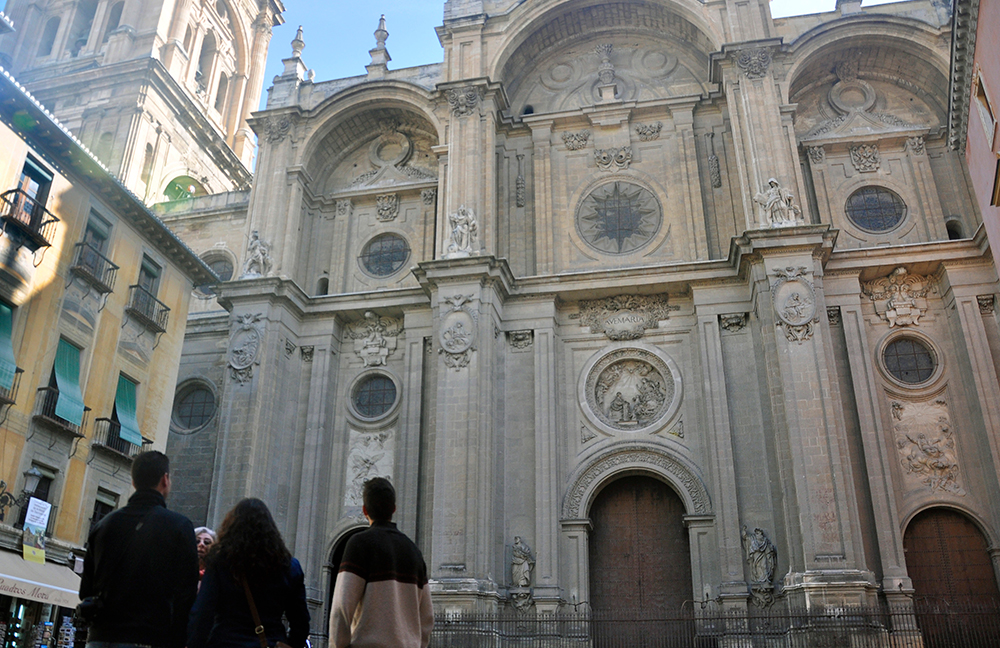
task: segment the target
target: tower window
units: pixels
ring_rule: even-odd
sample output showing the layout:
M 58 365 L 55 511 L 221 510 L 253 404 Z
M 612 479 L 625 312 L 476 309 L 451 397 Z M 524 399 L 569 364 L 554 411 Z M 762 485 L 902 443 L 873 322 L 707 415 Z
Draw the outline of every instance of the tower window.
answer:
M 102 42 L 105 43 L 109 40 L 111 33 L 119 27 L 124 4 L 124 2 L 118 2 L 111 7 Z
M 53 17 L 48 20 L 45 26 L 38 50 L 38 56 L 43 57 L 51 55 L 61 22 L 60 17 Z
M 227 75 L 223 73 L 220 77 L 216 98 L 214 106 L 216 111 L 222 113 L 225 106 L 226 97 L 228 93 L 229 79 Z

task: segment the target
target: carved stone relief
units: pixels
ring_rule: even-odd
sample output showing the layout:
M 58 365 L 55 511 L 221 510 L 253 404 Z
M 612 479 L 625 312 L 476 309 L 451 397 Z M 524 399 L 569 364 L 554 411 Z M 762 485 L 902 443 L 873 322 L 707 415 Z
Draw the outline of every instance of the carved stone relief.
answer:
M 291 358 L 295 351 L 297 347 L 292 340 L 285 338 L 285 352 L 286 358 Z
M 835 307 L 827 307 L 827 315 L 830 326 L 840 326 L 842 323 L 842 315 L 841 310 L 839 306 Z
M 449 237 L 446 247 L 445 259 L 465 257 L 478 253 L 478 224 L 473 210 L 463 205 L 448 217 L 450 229 Z
M 630 146 L 626 146 L 618 149 L 601 149 L 595 150 L 595 161 L 599 169 L 606 171 L 624 170 L 629 168 L 632 158 L 632 150 Z
M 671 312 L 681 310 L 676 306 L 668 304 L 668 294 L 647 296 L 633 295 L 621 295 L 598 300 L 583 300 L 579 305 L 580 311 L 578 316 L 581 326 L 588 326 L 593 333 L 603 333 L 612 341 L 635 340 L 644 336 L 646 329 L 656 329 L 660 321 L 669 319 Z
M 856 170 L 863 173 L 874 172 L 878 170 L 880 166 L 880 154 L 877 145 L 873 144 L 867 144 L 851 147 L 850 152 L 852 163 Z
M 981 314 L 987 315 L 988 314 L 993 314 L 995 310 L 996 300 L 996 295 L 981 295 L 977 296 L 977 300 Z
M 764 229 L 771 228 L 792 227 L 804 224 L 800 208 L 794 201 L 794 195 L 788 190 L 781 186 L 775 178 L 769 178 L 768 187 L 755 195 L 752 199 L 761 206 L 760 226 Z
M 397 216 L 399 212 L 399 200 L 397 194 L 386 194 L 376 196 L 376 212 L 377 220 L 381 222 L 386 222 L 394 220 Z
M 313 360 L 315 347 L 312 345 L 300 346 L 300 353 L 302 358 L 304 362 L 312 362 Z
M 367 161 L 370 166 L 369 170 L 355 177 L 349 187 L 370 189 L 397 186 L 415 183 L 423 183 L 437 180 L 436 175 L 433 171 L 409 165 L 415 149 L 414 143 L 410 136 L 402 130 L 407 127 L 396 119 L 382 121 L 379 125 L 380 135 L 370 142 L 367 151 Z
M 934 288 L 934 278 L 927 276 L 910 274 L 903 266 L 897 268 L 888 276 L 868 282 L 862 282 L 862 292 L 871 299 L 879 317 L 888 323 L 889 327 L 919 325 L 919 320 L 927 310 L 926 296 Z
M 348 336 L 354 340 L 355 351 L 364 362 L 365 367 L 385 366 L 388 357 L 396 349 L 398 336 L 402 331 L 402 322 L 396 318 L 381 317 L 371 311 L 364 313 L 364 321 L 355 323 L 348 327 Z
M 774 588 L 773 583 L 777 559 L 777 549 L 762 528 L 756 527 L 751 533 L 744 524 L 741 531 L 742 543 L 749 574 L 749 588 L 752 602 L 760 608 L 768 608 L 774 603 Z
M 923 137 L 918 136 L 907 139 L 907 148 L 914 156 L 922 156 L 925 152 L 925 142 Z
M 948 407 L 945 401 L 940 399 L 931 402 L 907 403 L 897 401 L 891 402 L 895 440 L 900 456 L 901 465 L 910 478 L 918 480 L 934 491 L 941 491 L 964 497 L 966 492 L 959 482 L 959 467 Z
M 714 133 L 711 132 L 706 134 L 710 149 L 709 159 L 708 157 L 710 179 L 712 186 L 717 189 L 722 187 L 721 168 L 719 159 L 715 152 L 714 143 Z
M 469 308 L 468 303 L 473 297 L 472 295 L 457 295 L 444 298 L 442 305 L 442 316 L 439 337 L 440 348 L 438 353 L 443 355 L 446 366 L 457 371 L 467 367 L 475 350 L 476 330 L 478 323 L 478 313 Z
M 282 116 L 278 117 L 269 117 L 264 119 L 264 132 L 265 138 L 269 143 L 274 144 L 280 143 L 289 134 L 292 124 L 291 119 L 287 116 Z
M 437 197 L 437 189 L 433 188 L 428 189 L 421 190 L 421 197 L 422 203 L 426 206 L 432 206 L 436 203 Z
M 825 148 L 822 146 L 812 146 L 807 148 L 808 153 L 810 160 L 813 164 L 820 164 L 825 160 L 826 154 Z
M 633 253 L 647 245 L 658 233 L 663 222 L 662 208 L 657 197 L 645 187 L 622 180 L 601 184 L 588 193 L 579 204 L 575 221 L 579 235 L 588 245 L 599 252 L 612 255 Z
M 755 49 L 743 50 L 736 55 L 736 64 L 743 72 L 748 79 L 759 79 L 765 77 L 771 62 L 771 55 L 770 50 L 762 48 Z
M 683 464 L 673 457 L 651 449 L 625 446 L 600 457 L 587 466 L 575 481 L 567 494 L 562 517 L 566 519 L 580 519 L 585 496 L 593 484 L 601 480 L 608 474 L 625 467 L 637 466 L 650 467 L 666 473 L 676 480 L 691 501 L 689 514 L 706 514 L 711 512 L 711 501 L 703 482 Z
M 657 122 L 650 124 L 637 124 L 635 128 L 637 134 L 640 140 L 645 142 L 658 140 L 660 136 L 662 128 L 662 122 Z
M 353 201 L 350 199 L 344 199 L 336 201 L 336 218 L 350 218 L 353 214 Z
M 513 331 L 508 333 L 508 339 L 511 346 L 515 352 L 521 352 L 528 351 L 533 344 L 534 338 L 534 330 L 521 330 L 519 331 Z
M 742 332 L 746 328 L 748 317 L 746 313 L 739 313 L 735 314 L 730 314 L 720 315 L 719 320 L 721 329 L 731 334 Z
M 801 343 L 812 338 L 814 331 L 813 323 L 818 321 L 815 291 L 813 285 L 807 278 L 808 269 L 804 267 L 788 267 L 783 269 L 776 269 L 773 275 L 776 279 L 771 288 L 773 306 L 778 318 L 777 326 L 782 327 L 789 342 Z
M 395 430 L 391 429 L 376 431 L 349 430 L 349 449 L 347 459 L 344 505 L 348 507 L 362 507 L 362 493 L 364 482 L 375 477 L 383 477 L 391 480 L 394 462 Z
M 518 208 L 523 208 L 526 203 L 526 183 L 523 171 L 523 164 L 524 154 L 518 154 L 516 155 L 518 166 L 518 173 L 515 184 L 515 203 Z
M 585 412 L 609 429 L 629 432 L 649 429 L 664 423 L 669 412 L 675 409 L 679 398 L 678 381 L 668 365 L 658 356 L 644 349 L 634 348 L 623 348 L 606 354 L 591 368 L 584 381 Z
M 253 230 L 247 249 L 247 254 L 241 279 L 249 279 L 268 276 L 271 266 L 271 258 L 269 252 L 269 246 L 263 242 L 260 238 L 257 230 Z
M 592 431 L 585 425 L 581 425 L 581 441 L 583 445 L 597 438 L 597 434 Z
M 232 378 L 242 385 L 249 383 L 253 377 L 253 366 L 257 363 L 259 352 L 263 337 L 263 327 L 260 323 L 263 317 L 263 313 L 238 315 L 234 319 L 236 327 L 230 339 L 229 348 L 229 366 Z
M 574 133 L 562 133 L 562 139 L 567 149 L 574 151 L 582 149 L 587 146 L 591 133 L 589 130 L 586 130 Z
M 480 88 L 473 86 L 469 86 L 461 89 L 451 89 L 447 91 L 446 97 L 451 107 L 452 114 L 457 117 L 464 117 L 472 114 L 476 109 L 482 98 L 482 92 Z

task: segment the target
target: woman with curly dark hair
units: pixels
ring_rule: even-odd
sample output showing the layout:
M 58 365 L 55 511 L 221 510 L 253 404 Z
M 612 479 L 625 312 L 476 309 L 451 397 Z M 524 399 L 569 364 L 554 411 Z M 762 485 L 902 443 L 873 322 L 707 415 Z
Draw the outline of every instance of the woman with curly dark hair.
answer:
M 188 648 L 258 648 L 284 642 L 293 648 L 304 648 L 309 632 L 309 614 L 306 606 L 303 570 L 297 560 L 291 556 L 266 505 L 259 499 L 249 498 L 241 501 L 227 514 L 218 532 L 218 540 L 211 548 L 206 558 L 207 567 L 197 599 L 191 612 L 188 633 Z M 259 624 L 264 627 L 264 637 L 259 637 L 254 631 Z M 282 620 L 283 614 L 289 625 L 287 632 Z

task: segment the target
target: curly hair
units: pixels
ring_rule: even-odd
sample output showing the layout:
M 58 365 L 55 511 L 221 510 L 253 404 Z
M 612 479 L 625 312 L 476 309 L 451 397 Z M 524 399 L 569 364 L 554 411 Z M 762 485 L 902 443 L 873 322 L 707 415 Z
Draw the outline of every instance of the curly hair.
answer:
M 218 541 L 212 545 L 206 560 L 209 565 L 219 564 L 226 565 L 236 579 L 255 573 L 281 574 L 291 565 L 291 555 L 285 544 L 269 510 L 264 502 L 255 498 L 246 498 L 237 503 L 224 519 L 218 531 Z

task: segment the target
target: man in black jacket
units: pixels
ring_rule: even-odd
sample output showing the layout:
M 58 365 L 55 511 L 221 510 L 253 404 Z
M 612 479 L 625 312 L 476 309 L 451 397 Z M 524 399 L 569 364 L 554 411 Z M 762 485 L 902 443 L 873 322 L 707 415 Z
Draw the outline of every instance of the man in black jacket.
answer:
M 166 510 L 166 498 L 170 493 L 169 459 L 162 452 L 150 451 L 138 455 L 133 462 L 131 474 L 135 493 L 124 507 L 101 520 L 90 533 L 80 591 L 81 600 L 96 596 L 99 608 L 91 622 L 87 646 L 97 648 L 121 648 L 139 646 L 158 648 L 184 648 L 188 615 L 197 591 L 198 562 L 193 525 L 185 516 Z

